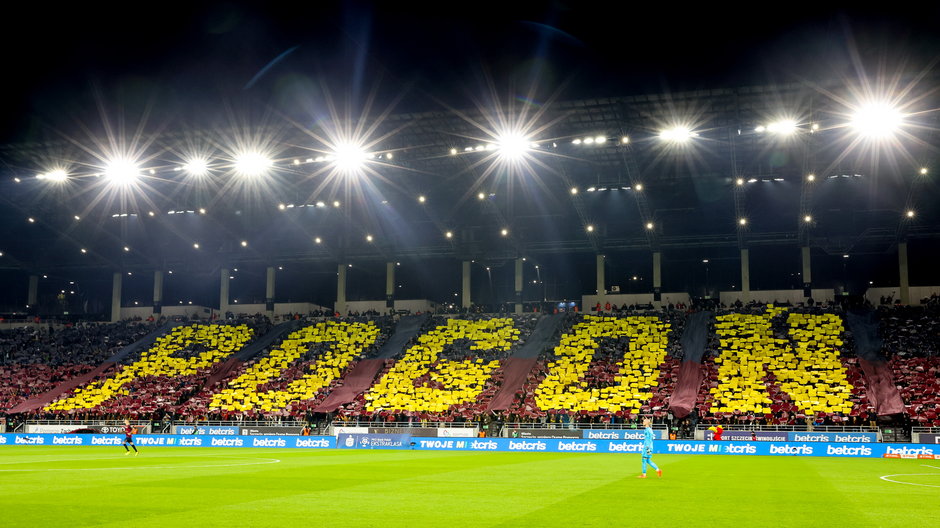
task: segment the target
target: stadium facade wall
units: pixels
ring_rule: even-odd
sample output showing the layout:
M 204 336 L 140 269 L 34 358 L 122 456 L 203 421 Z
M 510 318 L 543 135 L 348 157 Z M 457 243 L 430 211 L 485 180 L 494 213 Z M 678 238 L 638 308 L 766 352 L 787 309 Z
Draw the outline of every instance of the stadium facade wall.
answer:
M 747 296 L 742 291 L 724 291 L 719 293 L 719 298 L 722 303 L 729 305 L 739 300 L 743 303 L 747 303 L 753 300 L 769 303 L 776 301 L 780 303 L 789 302 L 793 304 L 803 303 L 806 299 L 801 288 L 793 290 L 751 290 Z M 826 302 L 834 300 L 834 291 L 831 289 L 811 289 L 811 295 L 815 302 Z
M 644 293 L 640 294 L 615 294 L 597 295 L 595 294 L 582 296 L 582 310 L 586 313 L 591 313 L 591 308 L 596 306 L 598 302 L 603 306 L 608 302 L 615 304 L 619 307 L 624 304 L 628 305 L 647 305 L 653 303 L 653 293 Z M 685 292 L 674 292 L 670 293 L 661 293 L 662 305 L 667 305 L 670 303 L 684 303 L 688 304 L 690 300 L 689 294 Z

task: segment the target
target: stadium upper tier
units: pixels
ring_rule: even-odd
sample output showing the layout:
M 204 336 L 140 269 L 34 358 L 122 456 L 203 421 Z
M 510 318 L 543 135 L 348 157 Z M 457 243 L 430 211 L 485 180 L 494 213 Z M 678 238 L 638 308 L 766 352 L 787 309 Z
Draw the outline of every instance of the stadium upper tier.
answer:
M 378 349 L 396 332 L 391 318 L 327 319 L 305 322 L 250 358 L 235 355 L 258 336 L 244 324 L 190 324 L 169 329 L 155 344 L 54 400 L 36 413 L 57 415 L 100 414 L 209 416 L 222 418 L 311 415 L 362 361 L 383 362 L 373 370 L 371 388 L 353 395 L 335 411 L 340 415 L 381 420 L 413 418 L 435 420 L 475 419 L 492 411 L 517 420 L 631 420 L 642 414 L 683 418 L 687 414 L 669 403 L 678 391 L 689 389 L 691 414 L 707 420 L 795 423 L 814 418 L 842 424 L 872 420 L 885 400 L 872 369 L 895 376 L 890 388 L 915 422 L 940 425 L 937 414 L 940 370 L 932 343 L 936 336 L 919 336 L 906 342 L 894 331 L 886 332 L 896 343 L 883 349 L 891 358 L 858 355 L 843 313 L 770 306 L 708 315 L 708 326 L 700 326 L 706 351 L 698 357 L 682 348 L 690 314 L 679 312 L 608 315 L 566 315 L 539 357 L 517 357 L 522 346 L 533 334 L 538 315 L 434 317 L 426 320 L 419 333 L 399 350 Z M 0 368 L 4 410 L 70 378 L 79 379 L 93 368 L 89 364 L 62 367 L 17 363 Z M 525 364 L 529 378 L 508 389 L 516 392 L 509 405 L 493 407 L 494 396 L 503 388 L 508 363 Z M 903 324 L 932 328 L 938 314 L 932 309 L 903 309 Z M 901 320 L 895 308 L 880 309 L 882 325 Z

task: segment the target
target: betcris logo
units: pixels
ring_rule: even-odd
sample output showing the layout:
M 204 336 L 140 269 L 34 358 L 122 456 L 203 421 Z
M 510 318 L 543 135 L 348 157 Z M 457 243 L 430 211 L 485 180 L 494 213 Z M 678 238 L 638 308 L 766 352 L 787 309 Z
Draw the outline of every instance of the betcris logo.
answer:
M 252 447 L 286 447 L 286 441 L 282 439 L 278 438 L 252 438 Z
M 53 445 L 83 445 L 83 438 L 76 436 L 63 436 L 53 435 Z
M 916 455 L 933 455 L 933 449 L 925 447 L 911 448 L 906 447 L 894 448 L 890 446 L 886 446 L 886 454 Z
M 597 445 L 595 442 L 573 441 L 559 441 L 557 447 L 558 451 L 569 452 L 595 452 L 597 449 Z
M 642 450 L 642 445 L 634 442 L 608 442 L 608 452 L 629 453 L 640 453 Z
M 243 438 L 212 438 L 211 441 L 210 446 L 217 447 L 243 447 L 244 443 Z
M 239 430 L 235 427 L 209 427 L 207 431 L 209 435 L 239 435 Z M 199 431 L 201 433 L 207 430 L 206 428 L 200 426 Z
M 850 434 L 852 433 L 842 434 L 836 433 L 834 436 L 834 442 L 840 442 L 859 443 L 872 442 L 876 441 L 875 435 L 869 434 Z
M 295 446 L 299 448 L 326 448 L 330 447 L 330 443 L 328 439 L 324 438 L 310 439 L 305 439 L 297 438 Z
M 510 440 L 508 443 L 508 449 L 511 451 L 545 451 L 547 448 L 547 444 L 542 441 L 529 441 L 525 440 L 517 441 Z
M 831 444 L 826 446 L 826 454 L 834 456 L 872 456 L 872 449 L 866 446 L 847 446 L 849 445 L 836 446 Z
M 122 442 L 119 437 L 93 436 L 91 440 L 91 445 L 120 445 Z
M 826 442 L 832 440 L 828 435 L 821 433 L 793 433 L 792 440 L 796 442 Z
M 799 446 L 787 444 L 771 444 L 769 447 L 769 454 L 774 455 L 813 455 L 814 451 L 814 447 L 804 444 Z
M 0 435 L 0 444 L 6 444 L 7 442 L 7 438 L 4 436 Z
M 585 430 L 584 433 L 586 439 L 619 440 L 644 440 L 644 435 L 643 431 L 628 431 L 598 430 Z M 655 431 L 657 439 L 660 437 L 659 431 Z
M 727 454 L 741 454 L 752 455 L 757 453 L 757 447 L 748 443 L 743 444 L 731 444 L 724 446 L 724 452 Z
M 44 438 L 40 436 L 30 437 L 26 436 L 22 436 L 16 435 L 14 441 L 15 444 L 26 445 L 43 445 L 45 442 Z
M 201 447 L 203 444 L 203 438 L 179 438 L 179 446 Z
M 490 440 L 475 440 L 470 443 L 470 448 L 474 450 L 497 450 L 499 447 L 497 442 Z

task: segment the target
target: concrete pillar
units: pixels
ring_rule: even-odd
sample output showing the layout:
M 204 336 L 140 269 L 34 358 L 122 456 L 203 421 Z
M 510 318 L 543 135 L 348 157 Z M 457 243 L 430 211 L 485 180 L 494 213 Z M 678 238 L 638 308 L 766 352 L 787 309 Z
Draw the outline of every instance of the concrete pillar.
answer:
M 661 252 L 656 251 L 652 255 L 652 270 L 653 275 L 652 282 L 654 297 L 653 305 L 657 309 L 661 308 L 662 304 L 661 297 L 662 286 L 661 282 L 662 278 L 661 271 Z
M 164 279 L 162 270 L 157 270 L 154 272 L 153 289 L 153 298 L 152 313 L 156 316 L 162 315 L 163 287 L 163 281 Z
M 801 247 L 802 259 L 802 270 L 801 275 L 804 288 L 804 297 L 811 297 L 812 278 L 811 265 L 811 258 L 810 247 Z
M 111 318 L 111 322 L 118 322 L 121 318 L 121 294 L 123 274 L 120 272 L 113 272 L 112 289 L 112 299 Z
M 804 284 L 808 284 L 812 282 L 811 261 L 811 255 L 809 247 L 801 247 L 802 255 L 802 276 Z
M 396 262 L 388 262 L 386 265 L 386 308 L 394 308 L 395 288 L 395 280 Z
M 469 309 L 471 305 L 471 261 L 462 261 L 462 291 L 461 306 L 465 309 Z
M 269 318 L 273 318 L 274 314 L 275 281 L 275 269 L 273 266 L 269 266 L 266 271 L 266 292 L 265 297 L 266 311 Z
M 601 296 L 606 294 L 605 267 L 605 259 L 604 255 L 596 255 L 596 294 Z
M 29 278 L 28 289 L 28 293 L 27 304 L 30 309 L 36 309 L 38 302 L 38 287 L 39 275 L 30 275 Z
M 748 302 L 752 299 L 750 297 L 749 268 L 749 249 L 741 249 L 741 276 L 742 298 L 742 302 Z
M 524 286 L 523 282 L 524 278 L 523 270 L 524 260 L 521 258 L 517 258 L 515 262 L 515 290 L 514 294 L 515 302 L 515 308 L 514 312 L 520 315 L 523 311 L 523 290 Z
M 906 241 L 898 244 L 898 253 L 900 288 L 900 300 L 903 305 L 911 305 L 910 293 L 907 245 Z
M 342 315 L 346 315 L 346 278 L 348 265 L 341 263 L 338 265 L 337 280 L 337 299 L 334 308 L 334 310 Z
M 225 319 L 225 315 L 230 309 L 230 269 L 222 268 L 220 274 L 220 294 L 219 309 L 221 318 Z

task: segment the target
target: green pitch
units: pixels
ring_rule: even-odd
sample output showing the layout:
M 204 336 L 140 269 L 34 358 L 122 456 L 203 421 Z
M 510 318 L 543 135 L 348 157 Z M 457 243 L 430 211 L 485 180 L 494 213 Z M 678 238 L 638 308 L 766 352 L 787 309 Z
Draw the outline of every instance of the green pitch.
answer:
M 124 528 L 144 526 L 204 527 L 293 526 L 334 527 L 513 527 L 738 526 L 745 528 L 760 526 L 936 526 L 940 517 L 940 461 L 923 460 L 664 455 L 653 456 L 664 472 L 664 478 L 637 479 L 640 463 L 639 455 L 501 453 L 256 449 L 141 448 L 141 456 L 124 456 L 121 447 L 54 447 L 0 446 L 0 510 L 4 526 L 45 527 L 111 526 Z M 892 483 L 879 477 L 897 474 Z

